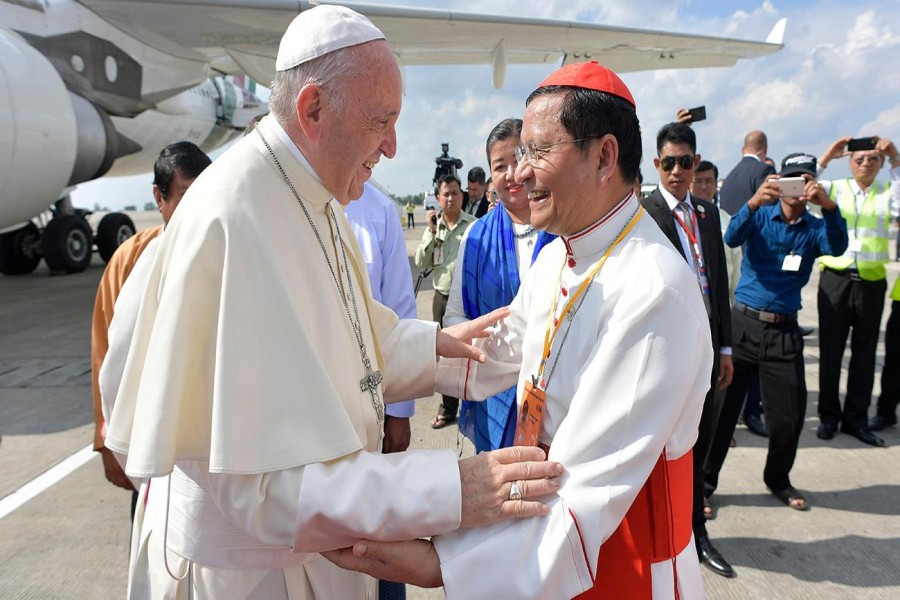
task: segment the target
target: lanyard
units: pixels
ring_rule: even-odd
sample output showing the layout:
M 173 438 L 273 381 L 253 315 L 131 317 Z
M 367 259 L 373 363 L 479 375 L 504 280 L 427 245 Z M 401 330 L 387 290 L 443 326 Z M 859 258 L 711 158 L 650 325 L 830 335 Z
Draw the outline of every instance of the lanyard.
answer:
M 578 300 L 585 292 L 614 249 L 627 235 L 644 213 L 643 207 L 639 209 L 626 226 L 605 251 L 601 257 L 592 267 L 576 291 L 569 299 L 558 319 L 554 318 L 558 304 L 559 296 L 558 291 L 555 296 L 551 307 L 542 356 L 538 371 L 537 379 L 543 383 L 542 387 L 546 387 L 542 377 L 546 363 L 550 356 L 552 345 L 564 319 Z M 566 265 L 565 260 L 559 274 L 557 285 L 558 290 L 561 286 L 562 275 Z
M 700 246 L 694 233 L 697 229 L 697 222 L 696 211 L 691 210 L 692 222 L 692 228 L 688 228 L 676 209 L 673 213 L 677 221 L 687 235 L 692 247 L 697 263 L 698 268 L 704 268 L 704 263 Z

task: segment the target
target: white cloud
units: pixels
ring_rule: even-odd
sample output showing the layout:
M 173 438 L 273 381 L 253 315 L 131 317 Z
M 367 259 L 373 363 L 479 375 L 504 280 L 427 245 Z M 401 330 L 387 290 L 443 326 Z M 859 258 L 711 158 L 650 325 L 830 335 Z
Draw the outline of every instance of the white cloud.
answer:
M 881 133 L 881 137 L 889 137 L 896 142 L 900 143 L 900 109 L 900 102 L 897 105 L 880 113 L 872 120 L 862 125 L 854 134 L 861 137 Z

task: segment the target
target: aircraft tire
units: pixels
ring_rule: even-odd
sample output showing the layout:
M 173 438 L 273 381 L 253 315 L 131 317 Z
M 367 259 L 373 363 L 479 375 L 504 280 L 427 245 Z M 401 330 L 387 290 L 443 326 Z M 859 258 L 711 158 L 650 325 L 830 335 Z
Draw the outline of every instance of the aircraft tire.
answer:
M 39 243 L 41 236 L 40 230 L 34 223 L 30 223 L 17 230 L 6 233 L 0 235 L 0 273 L 7 275 L 22 275 L 32 273 L 40 262 Z
M 104 216 L 99 223 L 97 230 L 96 243 L 99 253 L 103 260 L 107 263 L 121 244 L 136 233 L 135 225 L 128 215 L 118 212 L 113 212 Z
M 84 271 L 90 264 L 92 256 L 92 234 L 90 226 L 82 216 L 70 214 L 56 217 L 50 221 L 45 229 L 42 241 L 44 259 L 52 272 L 76 273 Z

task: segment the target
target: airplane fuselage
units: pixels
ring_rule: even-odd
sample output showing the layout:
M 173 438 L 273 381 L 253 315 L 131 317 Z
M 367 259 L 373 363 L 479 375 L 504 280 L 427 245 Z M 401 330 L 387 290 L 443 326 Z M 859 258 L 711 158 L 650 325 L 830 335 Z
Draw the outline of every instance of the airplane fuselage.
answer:
M 128 35 L 75 0 L 0 0 L 0 227 L 0 231 L 16 227 L 47 209 L 76 185 L 106 175 L 127 175 L 148 171 L 162 147 L 179 140 L 191 141 L 209 152 L 233 139 L 252 116 L 266 110 L 249 92 L 223 77 L 210 78 L 211 68 L 205 56 L 160 37 L 154 44 Z

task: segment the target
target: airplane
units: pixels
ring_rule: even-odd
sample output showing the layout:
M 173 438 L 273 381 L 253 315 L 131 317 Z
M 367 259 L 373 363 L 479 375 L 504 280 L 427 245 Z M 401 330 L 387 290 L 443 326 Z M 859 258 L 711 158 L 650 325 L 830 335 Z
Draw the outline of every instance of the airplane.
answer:
M 293 0 L 0 0 L 0 274 L 15 275 L 31 273 L 43 258 L 52 272 L 81 272 L 90 264 L 94 244 L 107 262 L 118 245 L 134 233 L 134 224 L 122 213 L 109 213 L 100 222 L 95 236 L 86 218 L 90 211 L 73 208 L 68 194 L 76 185 L 98 178 L 147 172 L 162 146 L 181 140 L 192 141 L 209 153 L 234 139 L 254 117 L 268 110 L 242 78 L 265 83 L 272 81 L 278 41 L 294 15 L 319 3 Z M 777 22 L 764 42 L 609 26 L 593 23 L 469 13 L 454 11 L 345 2 L 339 3 L 366 15 L 385 33 L 400 66 L 490 64 L 494 88 L 503 87 L 507 64 L 546 64 L 554 66 L 595 59 L 618 72 L 665 69 L 733 66 L 738 59 L 762 57 L 782 49 L 786 19 Z

